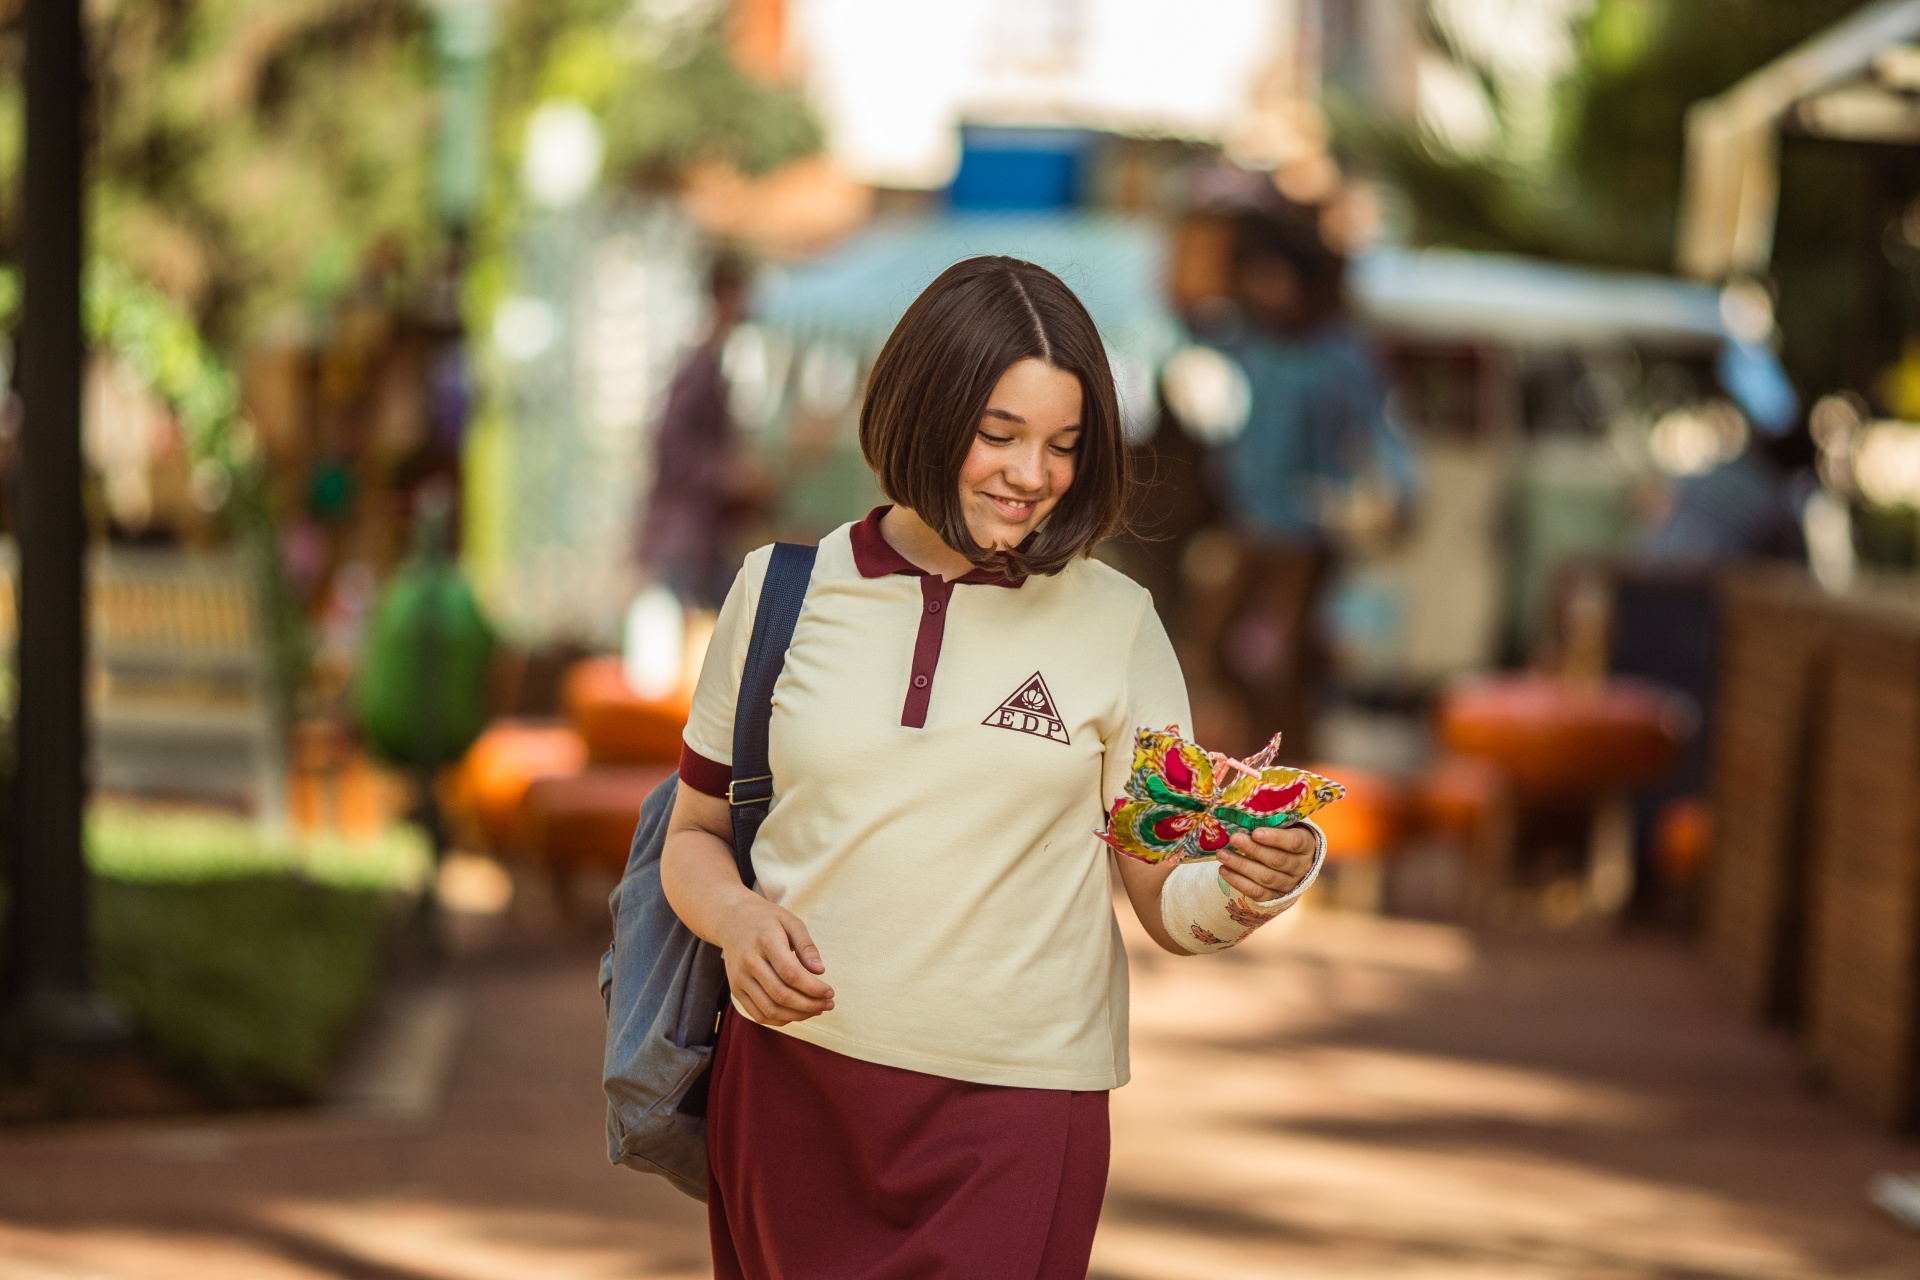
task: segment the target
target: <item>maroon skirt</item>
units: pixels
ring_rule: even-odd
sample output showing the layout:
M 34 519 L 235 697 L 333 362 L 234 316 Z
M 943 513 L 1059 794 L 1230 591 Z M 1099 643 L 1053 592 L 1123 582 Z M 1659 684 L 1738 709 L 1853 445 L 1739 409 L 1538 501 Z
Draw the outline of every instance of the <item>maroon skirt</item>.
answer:
M 986 1276 L 1040 1280 L 1084 1280 L 1103 1198 L 1109 1161 L 1108 1093 L 1001 1087 L 962 1082 L 853 1059 L 728 1013 L 717 1045 L 708 1116 L 710 1167 L 709 1220 L 716 1280 L 901 1280 L 911 1277 Z

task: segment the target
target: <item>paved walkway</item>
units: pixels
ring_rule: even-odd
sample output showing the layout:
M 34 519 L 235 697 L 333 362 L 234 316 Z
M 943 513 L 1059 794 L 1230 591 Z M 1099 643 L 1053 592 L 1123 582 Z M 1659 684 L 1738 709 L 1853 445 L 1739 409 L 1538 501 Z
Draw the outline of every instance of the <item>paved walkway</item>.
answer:
M 1187 961 L 1135 952 L 1135 1083 L 1115 1096 L 1115 1166 L 1093 1274 L 1103 1280 L 1236 1280 L 1240 1277 L 1548 1278 L 1920 1278 L 1920 1242 L 1865 1206 L 1861 1187 L 1876 1168 L 1920 1166 L 1920 1148 L 1897 1144 L 1795 1087 L 1788 1054 L 1732 1017 L 1694 960 L 1667 942 L 1489 942 L 1448 927 L 1305 913 L 1229 956 Z M 0 1280 L 599 1280 L 706 1276 L 703 1209 L 655 1181 L 603 1164 L 596 1074 L 601 1019 L 588 951 L 502 953 L 470 968 L 465 1029 L 442 1113 L 417 1124 L 304 1114 L 0 1133 Z

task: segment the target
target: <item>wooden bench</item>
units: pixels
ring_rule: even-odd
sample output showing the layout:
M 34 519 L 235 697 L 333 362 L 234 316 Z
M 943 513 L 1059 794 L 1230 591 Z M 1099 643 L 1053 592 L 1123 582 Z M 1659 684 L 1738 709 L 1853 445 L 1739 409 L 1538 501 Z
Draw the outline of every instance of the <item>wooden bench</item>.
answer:
M 93 551 L 89 567 L 91 673 L 88 693 L 93 785 L 102 791 L 203 800 L 237 805 L 273 816 L 285 809 L 285 764 L 268 685 L 269 672 L 253 575 L 240 553 L 112 547 Z M 12 543 L 0 544 L 0 649 L 11 655 L 18 634 L 14 614 L 17 557 Z

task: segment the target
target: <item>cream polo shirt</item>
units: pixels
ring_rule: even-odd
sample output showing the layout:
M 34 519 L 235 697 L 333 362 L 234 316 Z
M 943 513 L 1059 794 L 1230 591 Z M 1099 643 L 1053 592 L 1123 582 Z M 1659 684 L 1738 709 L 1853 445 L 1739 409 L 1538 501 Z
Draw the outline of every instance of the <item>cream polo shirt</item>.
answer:
M 799 915 L 817 943 L 836 994 L 834 1010 L 779 1030 L 857 1059 L 983 1084 L 1078 1090 L 1110 1090 L 1129 1076 L 1127 967 L 1112 904 L 1106 848 L 1096 837 L 1107 801 L 1125 788 L 1136 726 L 1190 725 L 1185 681 L 1146 590 L 1090 558 L 1013 586 L 979 571 L 949 583 L 912 567 L 878 533 L 883 509 L 822 539 L 810 586 L 774 695 L 769 747 L 776 792 L 752 853 L 761 894 Z M 710 794 L 725 794 L 735 701 L 770 548 L 749 555 L 720 613 L 683 740 L 682 780 Z

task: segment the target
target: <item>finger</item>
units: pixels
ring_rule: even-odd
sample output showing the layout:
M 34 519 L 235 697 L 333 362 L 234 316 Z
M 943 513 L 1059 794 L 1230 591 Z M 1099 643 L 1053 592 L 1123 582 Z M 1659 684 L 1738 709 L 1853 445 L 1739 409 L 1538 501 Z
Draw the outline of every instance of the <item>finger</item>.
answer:
M 789 1012 L 820 1013 L 832 1006 L 830 1001 L 809 996 L 789 986 L 781 977 L 769 957 L 756 954 L 748 958 L 747 972 L 779 1007 Z
M 743 975 L 736 989 L 736 994 L 752 1014 L 756 1021 L 766 1025 L 781 1025 L 786 1019 L 780 1009 L 767 995 L 759 983 L 749 976 Z
M 1249 843 L 1248 848 L 1223 850 L 1220 856 L 1223 862 L 1231 861 L 1234 865 L 1248 867 L 1277 866 L 1284 856 L 1277 852 L 1261 845 Z
M 1278 883 L 1276 877 L 1290 875 L 1288 869 L 1283 865 L 1290 857 L 1271 850 L 1259 849 L 1254 856 L 1245 856 L 1229 851 L 1223 851 L 1222 862 L 1246 877 L 1261 883 Z
M 779 978 L 771 964 L 763 958 L 757 958 L 749 967 L 749 971 L 769 1000 L 789 1017 L 799 1014 L 809 1015 L 825 1011 L 830 1006 L 829 1002 L 812 998 L 796 991 Z
M 1270 888 L 1257 884 L 1236 872 L 1222 871 L 1222 877 L 1234 891 L 1251 902 L 1267 901 L 1280 895 Z
M 802 1010 L 791 1007 L 781 999 L 779 992 L 756 980 L 754 987 L 760 1007 L 765 1011 L 761 1021 L 770 1026 L 782 1026 L 816 1016 L 816 1011 Z
M 811 999 L 831 1003 L 834 993 L 832 987 L 806 969 L 800 957 L 789 952 L 775 954 L 769 958 L 774 972 L 786 986 Z
M 765 994 L 756 981 L 744 976 L 734 987 L 735 995 L 747 1009 L 755 1021 L 764 1025 L 779 1026 L 789 1020 Z
M 1290 827 L 1262 828 L 1252 833 L 1253 842 L 1261 846 L 1291 854 L 1312 856 L 1317 847 L 1317 841 L 1312 831 L 1304 827 L 1292 826 Z
M 1304 853 L 1290 852 L 1261 843 L 1250 843 L 1247 849 L 1235 851 L 1247 860 L 1297 876 L 1302 875 L 1311 868 L 1313 861 L 1312 851 Z
M 1236 890 L 1257 900 L 1266 900 L 1284 891 L 1268 883 L 1243 865 L 1230 868 L 1223 867 L 1222 877 Z
M 1237 875 L 1243 880 L 1257 887 L 1259 898 L 1265 899 L 1290 891 L 1299 878 L 1257 859 L 1244 857 L 1222 851 L 1221 860 L 1222 868 Z
M 1267 851 L 1264 857 L 1257 857 L 1251 860 L 1284 875 L 1296 882 L 1306 876 L 1313 866 L 1313 859 L 1310 855 L 1284 854 L 1273 851 Z
M 790 948 L 811 973 L 823 974 L 825 970 L 824 962 L 805 925 L 798 917 L 785 912 L 781 921 L 786 933 Z
M 789 955 L 792 961 L 779 966 L 783 978 L 796 988 L 820 998 L 831 999 L 833 994 L 831 986 L 815 976 L 824 973 L 825 966 L 803 923 L 790 915 L 782 915 L 781 922 L 784 933 L 780 941 L 782 946 L 768 948 L 768 955 L 784 958 Z
M 816 1013 L 833 1002 L 833 989 L 806 971 L 788 949 L 784 937 L 747 957 L 749 969 L 772 996 L 784 1006 L 795 1007 L 794 1000 L 801 1000 Z M 794 983 L 796 978 L 819 990 L 809 990 Z M 791 999 L 784 993 L 791 992 Z
M 804 968 L 804 959 L 795 955 L 790 946 L 790 932 L 783 921 L 781 927 L 768 927 L 759 932 L 745 958 L 749 960 L 758 957 L 766 963 L 766 970 L 762 976 L 792 987 L 816 999 L 832 1000 L 833 989 Z

